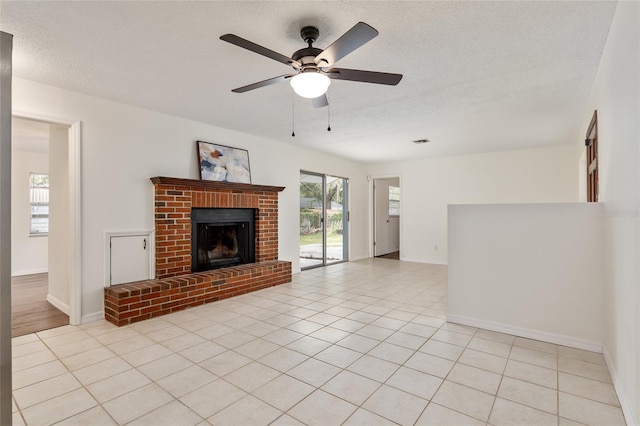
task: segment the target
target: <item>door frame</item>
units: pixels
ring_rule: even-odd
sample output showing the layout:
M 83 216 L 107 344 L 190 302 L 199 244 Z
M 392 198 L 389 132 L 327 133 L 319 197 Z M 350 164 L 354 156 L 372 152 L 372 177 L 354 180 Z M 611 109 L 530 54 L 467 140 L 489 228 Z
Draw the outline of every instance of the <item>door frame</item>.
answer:
M 374 183 L 376 179 L 381 179 L 398 178 L 400 187 L 401 197 L 400 202 L 399 229 L 400 239 L 399 244 L 401 254 L 403 250 L 403 195 L 402 197 L 403 178 L 401 173 L 388 173 L 390 174 L 368 175 L 367 177 L 369 193 L 369 232 L 369 257 L 375 257 L 375 245 L 374 247 L 376 227 L 375 218 L 375 198 Z
M 350 210 L 349 205 L 350 201 L 349 190 L 349 178 L 325 173 L 313 172 L 300 169 L 298 175 L 298 180 L 300 180 L 300 174 L 304 174 L 322 177 L 322 217 L 321 221 L 322 225 L 322 262 L 318 264 L 305 267 L 299 270 L 306 270 L 347 262 L 349 261 L 350 246 L 349 248 L 350 240 L 349 236 L 350 232 Z M 327 201 L 326 180 L 327 175 L 328 176 L 345 180 L 345 192 L 343 204 L 344 204 L 343 219 L 347 233 L 343 233 L 343 259 L 338 261 L 327 263 L 327 246 L 326 223 L 326 203 Z M 298 242 L 298 251 L 301 245 Z M 299 192 L 297 197 L 300 197 Z
M 82 254 L 81 203 L 81 121 L 48 116 L 21 111 L 13 111 L 12 117 L 43 122 L 56 125 L 61 125 L 69 127 L 68 136 L 68 160 L 69 168 L 68 172 L 69 184 L 69 226 L 70 234 L 69 273 L 69 321 L 71 325 L 78 325 L 82 323 L 82 287 L 81 283 L 82 271 L 81 258 Z

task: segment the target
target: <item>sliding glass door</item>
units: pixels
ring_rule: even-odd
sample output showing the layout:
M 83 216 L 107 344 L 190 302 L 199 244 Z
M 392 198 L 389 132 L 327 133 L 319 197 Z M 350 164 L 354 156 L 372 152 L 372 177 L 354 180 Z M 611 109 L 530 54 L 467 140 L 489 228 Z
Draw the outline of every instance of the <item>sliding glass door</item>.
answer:
M 324 231 L 323 227 L 324 197 L 324 180 L 322 175 L 318 175 L 302 172 L 300 174 L 300 248 L 299 252 L 300 258 L 300 265 L 302 269 L 324 265 Z
M 300 266 L 304 269 L 340 262 L 348 260 L 348 208 L 348 180 L 344 178 L 308 172 L 300 172 Z
M 325 218 L 326 250 L 325 263 L 327 264 L 339 262 L 347 260 L 347 236 L 346 232 L 348 228 L 347 224 L 348 216 L 348 212 L 346 202 L 347 179 L 331 176 L 325 176 Z

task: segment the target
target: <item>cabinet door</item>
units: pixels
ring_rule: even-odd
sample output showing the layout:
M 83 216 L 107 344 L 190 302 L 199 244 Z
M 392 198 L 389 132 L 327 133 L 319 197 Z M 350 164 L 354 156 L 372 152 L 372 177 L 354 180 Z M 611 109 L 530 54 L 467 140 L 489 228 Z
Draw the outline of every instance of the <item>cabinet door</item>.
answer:
M 110 239 L 110 284 L 112 285 L 150 279 L 150 273 L 149 266 L 150 262 L 149 257 L 150 248 L 148 235 L 132 235 L 128 236 L 112 236 Z

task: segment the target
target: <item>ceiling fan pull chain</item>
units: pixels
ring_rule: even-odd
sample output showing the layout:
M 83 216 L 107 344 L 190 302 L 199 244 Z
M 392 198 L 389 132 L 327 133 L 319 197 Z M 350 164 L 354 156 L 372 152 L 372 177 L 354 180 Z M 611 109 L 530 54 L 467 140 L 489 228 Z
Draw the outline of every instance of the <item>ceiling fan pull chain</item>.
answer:
M 295 137 L 295 97 L 292 91 L 292 132 L 291 136 L 294 137 Z
M 331 108 L 330 95 L 330 91 L 327 91 L 328 105 L 328 124 L 327 131 L 331 131 L 330 119 L 331 115 Z

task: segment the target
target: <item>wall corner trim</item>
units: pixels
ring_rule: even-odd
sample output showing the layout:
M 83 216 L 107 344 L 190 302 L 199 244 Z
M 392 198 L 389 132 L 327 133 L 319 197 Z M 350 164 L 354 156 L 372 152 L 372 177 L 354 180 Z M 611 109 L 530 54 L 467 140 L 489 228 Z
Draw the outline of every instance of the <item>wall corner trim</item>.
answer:
M 85 315 L 83 315 L 81 320 L 81 324 L 85 324 L 97 321 L 103 320 L 104 318 L 104 310 Z
M 47 301 L 50 303 L 59 310 L 69 316 L 70 314 L 70 306 L 67 304 L 61 301 L 49 293 L 47 295 Z
M 636 419 L 639 419 L 639 413 L 634 413 L 633 408 L 625 394 L 619 374 L 616 369 L 615 365 L 605 344 L 603 346 L 603 353 L 605 360 L 605 362 L 611 376 L 616 393 L 621 406 L 626 423 L 630 426 L 637 425 Z

